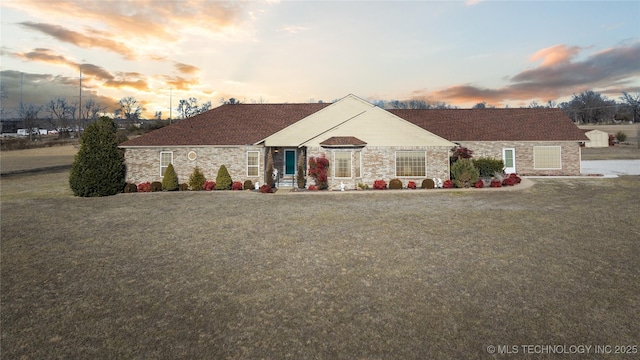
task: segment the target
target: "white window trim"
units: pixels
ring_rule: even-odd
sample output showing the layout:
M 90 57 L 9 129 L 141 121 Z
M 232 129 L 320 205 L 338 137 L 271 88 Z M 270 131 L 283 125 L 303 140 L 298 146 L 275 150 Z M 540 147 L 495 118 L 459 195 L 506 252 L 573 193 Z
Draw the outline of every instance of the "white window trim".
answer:
M 533 157 L 534 155 L 533 161 L 533 165 L 535 170 L 561 170 L 562 168 L 562 146 L 550 145 L 548 146 L 543 145 L 539 146 L 533 146 Z M 559 156 L 559 161 L 560 167 L 556 168 L 540 168 L 536 167 L 535 150 L 537 148 L 558 148 L 560 149 Z
M 353 155 L 354 151 L 350 150 L 344 150 L 342 151 L 334 151 L 333 154 L 333 177 L 336 179 L 352 179 L 354 174 L 353 173 Z M 336 176 L 337 165 L 336 158 L 336 154 L 338 153 L 346 153 L 350 154 L 349 161 L 349 170 L 350 176 L 346 177 L 340 177 Z
M 246 153 L 246 176 L 251 177 L 259 177 L 260 175 L 260 161 L 261 151 L 257 150 L 248 150 Z M 249 160 L 248 162 L 249 157 L 249 153 L 257 153 L 258 155 L 257 161 L 257 165 L 249 165 Z M 249 175 L 249 169 L 252 168 L 257 168 L 257 175 Z
M 162 164 L 162 160 L 163 154 L 169 154 L 171 155 L 171 159 L 169 163 L 170 164 L 174 163 L 173 162 L 173 151 L 161 151 L 159 157 L 160 155 L 159 162 L 159 172 L 161 177 L 163 177 L 163 168 L 167 169 L 168 165 L 163 167 Z
M 353 155 L 358 157 L 359 170 L 358 168 L 359 176 L 356 176 L 355 172 L 353 173 L 354 177 L 358 179 L 362 178 L 363 171 L 362 164 L 362 151 L 355 151 L 354 150 Z M 356 168 L 358 167 L 354 166 L 354 170 L 356 170 Z
M 394 173 L 396 178 L 407 178 L 426 177 L 427 172 L 428 174 L 427 167 L 427 153 L 426 151 L 416 150 L 397 150 L 399 151 L 395 151 L 395 156 L 394 161 L 395 159 L 394 168 Z M 422 152 L 424 155 L 424 174 L 422 175 L 418 175 L 400 176 L 397 174 L 398 164 L 398 153 L 409 153 L 407 152 L 417 153 Z

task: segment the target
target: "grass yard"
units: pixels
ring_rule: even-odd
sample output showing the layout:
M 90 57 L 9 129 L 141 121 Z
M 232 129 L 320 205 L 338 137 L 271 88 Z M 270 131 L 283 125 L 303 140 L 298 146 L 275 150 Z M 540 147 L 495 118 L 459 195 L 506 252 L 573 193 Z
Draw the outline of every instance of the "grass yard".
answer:
M 67 172 L 48 174 L 21 175 L 2 178 L 1 229 L 1 357 L 8 359 L 70 358 L 299 359 L 469 359 L 506 358 L 505 354 L 491 354 L 492 346 L 516 346 L 521 355 L 526 345 L 598 345 L 636 345 L 635 355 L 561 355 L 565 358 L 632 359 L 640 350 L 640 252 L 640 176 L 611 179 L 536 179 L 534 187 L 513 191 L 421 191 L 270 195 L 251 192 L 189 192 L 124 194 L 103 198 L 73 198 L 67 186 Z

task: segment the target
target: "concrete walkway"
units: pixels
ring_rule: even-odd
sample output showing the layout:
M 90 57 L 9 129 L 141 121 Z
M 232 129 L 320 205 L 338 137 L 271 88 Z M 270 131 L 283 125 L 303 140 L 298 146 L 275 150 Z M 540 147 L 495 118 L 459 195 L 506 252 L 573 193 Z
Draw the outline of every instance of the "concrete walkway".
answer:
M 604 177 L 616 177 L 622 175 L 640 175 L 640 160 L 586 160 L 581 162 L 582 175 L 604 175 Z

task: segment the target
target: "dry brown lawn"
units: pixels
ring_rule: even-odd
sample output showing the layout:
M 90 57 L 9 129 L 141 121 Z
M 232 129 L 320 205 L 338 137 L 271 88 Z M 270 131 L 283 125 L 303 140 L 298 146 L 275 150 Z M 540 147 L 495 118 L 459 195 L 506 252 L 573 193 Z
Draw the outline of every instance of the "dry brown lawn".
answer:
M 71 358 L 298 359 L 481 359 L 506 357 L 488 353 L 489 346 L 554 345 L 640 345 L 640 223 L 638 219 L 640 176 L 611 179 L 535 179 L 535 186 L 517 191 L 417 191 L 271 195 L 252 192 L 190 192 L 123 194 L 104 198 L 73 198 L 67 187 L 67 172 L 3 177 L 1 187 L 1 357 L 8 359 Z M 631 359 L 637 356 L 609 354 L 596 358 Z M 596 355 L 572 354 L 561 358 L 588 358 Z
M 65 145 L 31 149 L 6 151 L 0 152 L 0 165 L 2 174 L 29 171 L 34 169 L 71 167 L 78 149 L 78 147 L 73 145 Z

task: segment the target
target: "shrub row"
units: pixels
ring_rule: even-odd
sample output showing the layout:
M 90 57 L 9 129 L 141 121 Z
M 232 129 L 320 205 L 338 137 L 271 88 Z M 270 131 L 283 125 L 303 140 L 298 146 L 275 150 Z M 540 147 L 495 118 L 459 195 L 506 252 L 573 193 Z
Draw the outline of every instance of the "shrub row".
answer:
M 208 181 L 199 167 L 195 167 L 189 178 L 188 185 L 188 189 L 196 191 L 203 190 L 207 191 L 216 190 L 244 190 L 242 189 L 250 190 L 255 189 L 252 180 L 245 180 L 244 183 L 237 181 L 233 181 L 225 165 L 221 165 L 216 178 L 216 181 Z M 170 164 L 165 173 L 165 179 L 168 173 L 171 166 Z
M 443 181 L 442 184 L 442 188 L 459 188 L 463 187 L 484 188 L 484 180 L 477 178 L 469 177 L 464 181 L 452 179 Z M 490 187 L 512 186 L 521 182 L 521 178 L 516 174 L 514 173 L 502 179 L 493 179 L 490 183 Z M 378 190 L 391 189 L 403 189 L 403 185 L 401 180 L 396 178 L 391 180 L 388 187 L 385 181 L 380 179 L 374 181 L 373 188 Z M 420 188 L 425 189 L 431 189 L 435 188 L 435 182 L 431 179 L 424 179 Z M 416 189 L 417 185 L 414 181 L 410 181 L 406 184 L 408 189 Z M 368 186 L 363 184 L 358 184 L 359 189 L 368 189 Z M 469 171 L 473 171 L 467 167 L 465 168 Z M 465 160 L 459 160 L 457 163 Z
M 156 182 L 147 182 L 141 183 L 137 185 L 132 183 L 127 183 L 124 188 L 124 193 L 146 192 L 173 191 L 164 187 L 162 182 Z M 234 190 L 243 190 L 243 188 L 252 189 L 254 188 L 252 182 L 248 179 L 249 183 L 245 182 L 245 186 L 240 182 L 233 182 L 231 189 Z M 205 181 L 200 190 L 210 191 L 215 190 L 216 182 L 212 181 Z M 192 185 L 185 183 L 176 186 L 175 190 L 184 191 L 189 191 Z
M 373 188 L 377 190 L 392 189 L 402 189 L 405 187 L 401 179 L 395 178 L 390 180 L 388 186 L 385 180 L 380 179 L 374 181 Z M 422 182 L 420 187 L 423 189 L 431 189 L 435 188 L 435 182 L 431 179 L 424 179 Z M 417 189 L 417 185 L 415 181 L 408 181 L 407 186 L 408 189 Z M 360 183 L 358 185 L 358 189 L 369 189 L 369 185 Z

